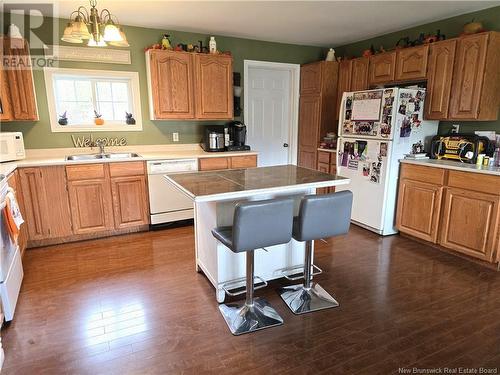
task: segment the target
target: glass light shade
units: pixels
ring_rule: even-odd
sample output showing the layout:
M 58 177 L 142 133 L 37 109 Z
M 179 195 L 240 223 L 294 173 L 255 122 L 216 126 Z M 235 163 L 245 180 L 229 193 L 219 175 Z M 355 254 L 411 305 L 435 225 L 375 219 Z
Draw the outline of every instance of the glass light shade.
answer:
M 73 43 L 83 43 L 83 41 L 81 38 L 77 38 L 73 36 L 72 31 L 73 33 L 73 27 L 72 23 L 68 23 L 61 38 L 61 40 L 66 42 Z
M 122 36 L 121 36 L 119 28 L 114 24 L 112 22 L 108 22 L 105 27 L 104 30 L 103 37 L 104 41 L 109 42 L 119 42 L 123 40 Z
M 78 17 L 73 23 L 72 35 L 74 38 L 85 39 L 90 39 L 91 35 L 88 30 L 88 28 L 86 24 L 82 20 L 78 20 Z
M 87 45 L 90 47 L 105 47 L 108 45 L 103 41 L 105 40 L 100 39 L 99 42 L 96 42 L 92 34 L 89 40 Z
M 109 46 L 110 45 L 118 47 L 129 47 L 130 45 L 127 40 L 126 36 L 123 30 L 120 27 L 120 34 L 122 38 L 122 41 L 114 42 L 109 42 Z

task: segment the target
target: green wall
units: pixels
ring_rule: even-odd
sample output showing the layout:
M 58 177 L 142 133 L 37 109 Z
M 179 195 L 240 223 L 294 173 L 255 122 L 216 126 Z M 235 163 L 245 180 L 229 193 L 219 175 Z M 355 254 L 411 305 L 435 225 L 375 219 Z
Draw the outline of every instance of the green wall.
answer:
M 409 36 L 411 41 L 417 39 L 420 33 L 433 34 L 438 29 L 449 38 L 458 36 L 462 31 L 463 25 L 472 20 L 481 21 L 485 29 L 493 31 L 500 31 L 500 6 L 495 7 L 442 20 L 384 35 L 343 46 L 336 48 L 336 56 L 355 57 L 361 56 L 363 51 L 373 45 L 376 50 L 382 45 L 387 49 L 392 49 L 400 38 Z M 447 133 L 451 128 L 452 124 L 460 124 L 460 132 L 471 133 L 477 130 L 494 130 L 500 134 L 500 119 L 496 121 L 485 121 L 481 122 L 467 121 L 440 121 L 439 130 L 441 134 Z M 421 6 L 426 6 L 424 1 Z
M 207 44 L 209 35 L 185 32 L 126 26 L 124 30 L 130 44 L 132 65 L 60 61 L 59 66 L 63 68 L 78 68 L 112 70 L 135 71 L 139 72 L 143 126 L 143 132 L 99 132 L 93 134 L 104 137 L 113 136 L 127 137 L 128 144 L 159 144 L 172 143 L 172 132 L 179 132 L 180 138 L 180 143 L 198 143 L 204 126 L 215 122 L 187 121 L 149 121 L 149 112 L 145 63 L 144 47 L 158 42 L 164 32 L 169 32 L 173 43 L 191 43 L 196 44 L 198 40 L 203 40 Z M 215 35 L 218 49 L 224 51 L 231 51 L 234 61 L 234 71 L 241 73 L 243 81 L 243 63 L 244 59 L 292 63 L 300 64 L 321 59 L 324 55 L 324 48 L 275 43 Z M 36 122 L 17 122 L 1 124 L 1 131 L 23 131 L 26 148 L 43 148 L 72 147 L 71 134 L 82 135 L 86 133 L 51 133 L 50 128 L 45 86 L 42 70 L 34 70 L 34 76 L 35 86 L 40 120 Z M 58 19 L 60 35 L 62 35 L 66 20 Z M 70 45 L 62 41 L 61 44 Z

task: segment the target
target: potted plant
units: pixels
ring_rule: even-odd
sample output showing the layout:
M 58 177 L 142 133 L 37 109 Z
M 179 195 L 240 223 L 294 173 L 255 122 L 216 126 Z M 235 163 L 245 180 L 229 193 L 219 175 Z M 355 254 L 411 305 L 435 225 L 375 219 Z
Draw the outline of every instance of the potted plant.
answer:
M 68 124 L 67 111 L 66 111 L 61 115 L 59 115 L 59 118 L 58 123 L 63 126 Z
M 102 119 L 102 114 L 100 114 L 95 110 L 94 109 L 95 117 L 94 121 L 96 125 L 103 125 L 104 123 L 104 119 Z

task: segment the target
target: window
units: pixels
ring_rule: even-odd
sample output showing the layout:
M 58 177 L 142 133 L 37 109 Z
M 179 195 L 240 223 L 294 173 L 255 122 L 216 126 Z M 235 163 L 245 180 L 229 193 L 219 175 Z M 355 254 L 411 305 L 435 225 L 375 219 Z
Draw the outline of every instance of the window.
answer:
M 140 107 L 138 73 L 102 70 L 83 70 L 79 69 L 45 68 L 45 75 L 51 127 L 53 132 L 102 131 L 127 131 L 142 130 L 142 120 Z

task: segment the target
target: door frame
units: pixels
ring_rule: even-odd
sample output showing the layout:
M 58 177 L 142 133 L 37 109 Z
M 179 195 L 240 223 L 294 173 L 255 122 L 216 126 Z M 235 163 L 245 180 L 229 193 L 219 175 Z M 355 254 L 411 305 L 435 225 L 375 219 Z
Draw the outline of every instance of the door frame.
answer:
M 249 60 L 244 60 L 243 95 L 244 117 L 245 122 L 248 118 L 248 107 L 245 102 L 245 96 L 248 91 L 248 86 L 249 68 L 263 68 L 273 70 L 289 71 L 291 79 L 290 84 L 290 125 L 289 140 L 288 163 L 296 165 L 297 163 L 298 151 L 298 122 L 299 108 L 300 86 L 300 64 L 282 63 L 265 61 Z

